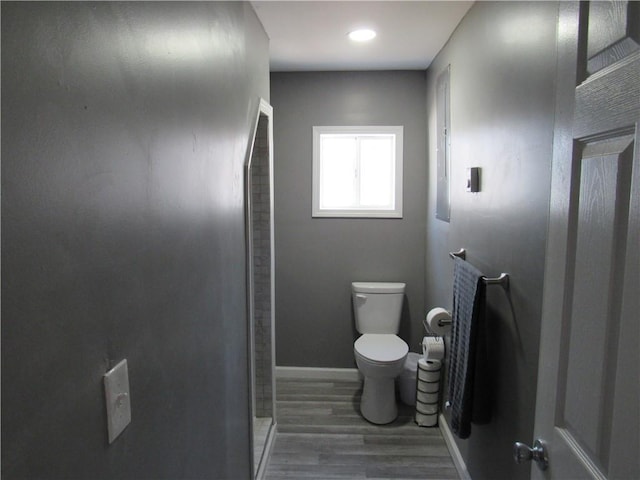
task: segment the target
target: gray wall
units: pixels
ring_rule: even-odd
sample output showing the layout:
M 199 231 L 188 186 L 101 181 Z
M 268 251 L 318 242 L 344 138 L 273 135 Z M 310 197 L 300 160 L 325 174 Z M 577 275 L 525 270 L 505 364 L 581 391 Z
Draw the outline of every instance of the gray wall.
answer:
M 458 443 L 473 479 L 524 479 L 529 477 L 529 465 L 517 466 L 510 457 L 514 440 L 532 442 L 536 386 L 544 259 L 550 186 L 550 165 L 552 153 L 554 82 L 556 57 L 555 42 L 557 4 L 545 2 L 478 2 L 471 9 L 427 72 L 427 103 L 429 130 L 429 182 L 426 262 L 426 304 L 451 307 L 452 263 L 447 254 L 462 247 L 467 249 L 467 259 L 489 275 L 510 273 L 512 309 L 501 287 L 489 287 L 488 297 L 491 350 L 493 365 L 493 385 L 488 385 L 494 398 L 494 418 L 489 425 L 472 427 L 471 438 Z M 435 84 L 437 75 L 451 63 L 451 127 L 452 145 L 451 224 L 435 219 L 435 157 Z M 465 193 L 465 168 L 481 167 L 481 193 Z
M 404 72 L 276 73 L 271 76 L 271 90 L 274 120 L 276 295 L 276 363 L 280 366 L 333 367 L 355 368 L 352 343 L 357 336 L 353 323 L 350 292 L 351 281 L 402 281 L 407 283 L 406 305 L 401 327 L 401 335 L 415 351 L 422 332 L 421 320 L 424 314 L 424 234 L 426 210 L 426 138 L 424 72 Z M 313 125 L 404 125 L 404 219 L 332 219 L 311 217 L 312 129 Z
M 248 478 L 250 466 L 244 230 L 243 171 L 249 131 L 256 114 L 259 95 L 268 99 L 268 40 L 252 9 L 245 3 L 2 3 L 2 478 L 133 478 Z M 133 421 L 115 443 L 108 446 L 102 375 L 122 358 L 128 358 Z

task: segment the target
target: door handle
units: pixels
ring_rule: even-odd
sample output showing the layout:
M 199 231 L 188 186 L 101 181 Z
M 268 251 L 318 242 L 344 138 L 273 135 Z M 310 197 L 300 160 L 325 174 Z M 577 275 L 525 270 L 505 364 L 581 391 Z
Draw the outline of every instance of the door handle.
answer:
M 525 444 L 520 442 L 515 442 L 513 452 L 514 459 L 516 463 L 521 464 L 533 460 L 541 470 L 546 470 L 548 467 L 548 456 L 546 447 L 543 441 L 539 439 L 536 439 L 532 448 Z

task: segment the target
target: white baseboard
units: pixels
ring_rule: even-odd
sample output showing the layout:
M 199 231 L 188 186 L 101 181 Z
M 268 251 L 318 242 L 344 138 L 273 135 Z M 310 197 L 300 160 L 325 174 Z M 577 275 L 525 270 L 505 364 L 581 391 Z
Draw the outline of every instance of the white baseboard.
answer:
M 360 372 L 355 368 L 324 368 L 302 367 L 286 367 L 276 366 L 276 379 L 304 379 L 333 380 L 360 381 L 362 378 Z
M 444 439 L 457 471 L 461 480 L 472 480 L 460 451 L 453 437 L 453 435 L 443 414 L 439 414 L 439 426 Z

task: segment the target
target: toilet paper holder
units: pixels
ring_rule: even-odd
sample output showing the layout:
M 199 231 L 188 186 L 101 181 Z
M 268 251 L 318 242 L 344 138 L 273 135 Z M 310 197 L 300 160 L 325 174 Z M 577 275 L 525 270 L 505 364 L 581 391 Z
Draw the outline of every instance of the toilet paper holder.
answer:
M 494 284 L 501 285 L 505 290 L 509 288 L 509 275 L 506 273 L 501 273 L 500 277 L 483 277 L 484 285 L 492 285 Z M 463 247 L 457 252 L 449 252 L 449 256 L 453 259 L 456 257 L 460 258 L 464 260 L 466 257 L 466 251 Z
M 452 319 L 450 318 L 448 319 L 438 319 L 438 323 L 437 321 L 438 326 L 442 327 L 444 326 L 451 325 L 452 323 Z
M 424 330 L 431 336 L 443 336 L 450 333 L 452 323 L 451 312 L 441 307 L 433 307 L 427 314 L 423 321 Z

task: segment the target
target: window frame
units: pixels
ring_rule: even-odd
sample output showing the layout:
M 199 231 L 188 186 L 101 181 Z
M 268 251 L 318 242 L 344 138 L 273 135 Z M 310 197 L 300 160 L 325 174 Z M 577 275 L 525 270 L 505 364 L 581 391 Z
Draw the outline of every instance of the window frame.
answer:
M 403 126 L 313 126 L 312 177 L 312 217 L 323 218 L 403 218 Z M 369 208 L 365 207 L 349 208 L 320 208 L 320 135 L 377 135 L 395 135 L 394 183 L 394 209 Z

